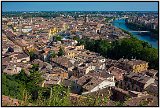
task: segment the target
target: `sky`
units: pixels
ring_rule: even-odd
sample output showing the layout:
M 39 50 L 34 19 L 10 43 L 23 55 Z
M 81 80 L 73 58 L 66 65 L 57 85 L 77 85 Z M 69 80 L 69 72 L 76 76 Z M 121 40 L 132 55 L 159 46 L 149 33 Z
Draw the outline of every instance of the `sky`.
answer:
M 158 11 L 158 2 L 2 2 L 2 11 Z

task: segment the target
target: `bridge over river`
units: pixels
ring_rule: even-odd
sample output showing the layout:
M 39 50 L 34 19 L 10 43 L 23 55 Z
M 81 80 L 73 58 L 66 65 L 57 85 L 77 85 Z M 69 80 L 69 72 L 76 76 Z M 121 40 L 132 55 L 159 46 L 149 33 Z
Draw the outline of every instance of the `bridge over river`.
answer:
M 119 28 L 121 28 L 129 32 L 135 37 L 136 37 L 140 40 L 145 41 L 152 45 L 154 48 L 158 48 L 158 44 L 159 46 L 158 41 L 159 40 L 152 38 L 152 37 L 150 33 L 146 33 L 149 31 L 145 30 L 147 31 L 141 30 L 136 30 L 138 31 L 128 28 L 127 25 L 125 23 L 125 19 L 120 19 L 118 20 L 119 19 L 115 20 L 112 22 L 113 25 Z
M 151 31 L 128 31 L 131 32 L 142 33 L 146 33 Z

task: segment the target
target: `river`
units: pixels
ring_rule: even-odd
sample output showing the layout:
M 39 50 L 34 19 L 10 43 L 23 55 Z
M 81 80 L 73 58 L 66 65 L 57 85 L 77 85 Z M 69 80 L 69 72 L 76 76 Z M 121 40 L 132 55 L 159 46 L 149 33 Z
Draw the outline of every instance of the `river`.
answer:
M 153 38 L 149 35 L 141 35 L 137 33 L 133 33 L 131 32 L 131 34 L 132 34 L 140 40 L 145 41 L 152 45 L 152 47 L 157 48 L 158 48 L 158 40 Z M 127 31 L 133 31 L 135 30 L 133 30 L 128 28 L 125 23 L 125 19 L 121 19 L 113 21 L 113 25 L 119 28 L 121 28 Z

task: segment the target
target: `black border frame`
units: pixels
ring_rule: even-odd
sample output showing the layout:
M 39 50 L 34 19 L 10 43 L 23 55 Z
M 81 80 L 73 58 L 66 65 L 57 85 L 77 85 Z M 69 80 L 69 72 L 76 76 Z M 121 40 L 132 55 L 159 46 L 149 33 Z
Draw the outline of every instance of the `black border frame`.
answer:
M 158 4 L 158 28 L 159 26 L 159 0 L 157 1 L 56 1 L 58 0 L 54 1 L 26 1 L 28 0 L 22 1 L 11 1 L 13 0 L 8 1 L 4 1 L 2 0 L 1 3 L 1 26 L 2 24 L 2 3 L 5 2 L 157 2 Z M 141 107 L 141 106 L 15 106 L 18 107 Z M 158 106 L 145 106 L 146 107 L 159 107 L 159 76 L 158 77 Z M 1 59 L 2 57 L 2 25 L 1 27 Z M 1 107 L 16 107 L 14 106 L 2 106 L 2 93 L 1 95 Z M 159 36 L 158 38 L 158 59 L 159 57 Z M 159 71 L 159 67 L 158 69 L 158 76 L 159 74 L 160 75 Z M 2 73 L 1 74 L 1 83 L 2 81 Z M 2 66 L 2 58 L 1 60 L 1 68 Z M 1 89 L 2 87 L 2 82 L 1 84 Z M 158 33 L 159 35 L 159 31 L 158 29 Z M 119 12 L 121 12 L 120 10 Z M 2 72 L 2 68 L 1 71 Z M 143 105 L 142 108 L 143 107 L 144 107 Z M 1 90 L 2 92 L 2 89 Z

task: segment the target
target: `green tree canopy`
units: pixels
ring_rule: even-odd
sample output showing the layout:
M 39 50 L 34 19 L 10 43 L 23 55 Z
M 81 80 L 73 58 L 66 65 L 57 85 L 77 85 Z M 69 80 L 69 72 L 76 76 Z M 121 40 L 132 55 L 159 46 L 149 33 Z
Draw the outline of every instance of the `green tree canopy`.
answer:
M 58 56 L 61 56 L 65 54 L 63 49 L 60 47 L 58 54 Z
M 56 36 L 55 37 L 56 41 L 61 41 L 62 40 L 62 36 L 58 35 Z
M 86 38 L 82 39 L 79 39 L 78 44 L 82 44 L 85 45 L 85 48 L 91 51 L 97 52 L 98 53 L 105 57 L 107 57 L 113 59 L 119 59 L 123 57 L 126 58 L 130 59 L 134 58 L 144 60 L 148 62 L 149 62 L 149 67 L 151 68 L 158 69 L 158 50 L 154 48 L 153 48 L 147 43 L 143 41 L 138 40 L 137 38 L 132 37 L 130 38 L 117 40 L 110 43 L 106 40 L 95 40 Z
M 54 58 L 56 55 L 55 51 L 51 50 L 53 51 L 50 51 L 50 54 L 51 58 Z

